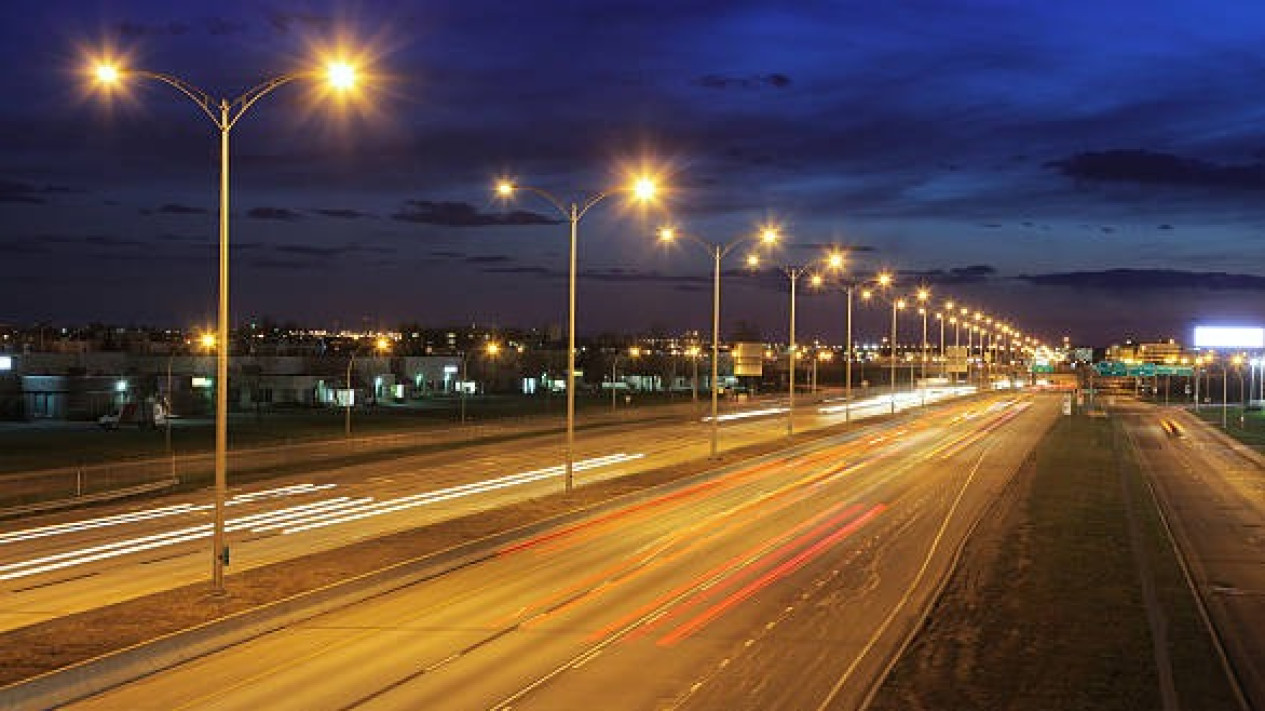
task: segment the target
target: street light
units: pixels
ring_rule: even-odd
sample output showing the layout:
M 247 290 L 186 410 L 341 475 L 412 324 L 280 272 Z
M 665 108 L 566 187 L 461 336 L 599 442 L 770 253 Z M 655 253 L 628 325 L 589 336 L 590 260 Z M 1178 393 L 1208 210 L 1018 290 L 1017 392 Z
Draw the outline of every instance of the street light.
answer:
M 928 311 L 926 304 L 930 296 L 929 290 L 921 287 L 916 293 L 916 298 L 919 304 L 918 312 L 921 316 L 922 322 L 921 362 L 920 371 L 921 387 L 919 388 L 921 395 L 921 402 L 924 407 L 926 403 L 926 371 L 928 356 L 928 339 L 927 335 Z
M 501 180 L 496 187 L 497 194 L 503 198 L 511 198 L 516 191 L 523 190 L 536 194 L 557 210 L 570 224 L 570 239 L 568 311 L 567 386 L 565 473 L 565 491 L 569 493 L 573 490 L 574 470 L 575 367 L 577 249 L 578 223 L 590 209 L 609 196 L 618 192 L 629 192 L 638 202 L 645 203 L 655 199 L 658 189 L 654 179 L 642 176 L 635 179 L 627 186 L 613 188 L 582 199 L 572 200 L 569 204 L 542 189 L 518 184 L 508 180 Z
M 460 391 L 460 423 L 464 425 L 466 421 L 467 370 L 467 363 L 471 352 L 467 351 L 463 353 L 462 360 Z M 500 352 L 500 345 L 493 341 L 486 344 L 484 348 L 485 354 L 489 357 L 495 357 Z
M 796 301 L 797 283 L 800 277 L 810 272 L 811 264 L 802 266 L 785 266 L 781 269 L 790 282 L 789 337 L 788 362 L 788 400 L 787 437 L 793 435 L 793 423 L 795 399 L 795 375 L 797 352 L 795 331 L 796 323 Z M 822 279 L 820 275 L 815 274 L 809 277 L 814 286 L 820 286 Z
M 231 130 L 248 110 L 264 97 L 280 87 L 295 81 L 313 79 L 323 75 L 327 84 L 342 93 L 355 86 L 355 71 L 346 62 L 336 61 L 327 64 L 323 72 L 310 71 L 284 74 L 260 83 L 234 99 L 216 98 L 193 85 L 172 75 L 142 70 L 125 69 L 110 62 L 100 62 L 92 69 L 96 82 L 103 87 L 112 87 L 129 78 L 156 80 L 173 88 L 194 102 L 220 132 L 219 268 L 218 283 L 219 295 L 217 329 L 215 472 L 215 496 L 212 544 L 213 552 L 212 587 L 215 593 L 224 592 L 224 570 L 228 557 L 228 549 L 225 538 L 225 501 L 227 494 L 227 449 L 228 363 L 230 343 L 229 322 L 229 142 Z
M 616 389 L 617 367 L 621 354 L 617 351 L 612 358 L 611 369 L 611 409 L 614 413 L 617 409 L 617 394 Z M 630 362 L 641 355 L 641 349 L 635 346 L 628 349 L 628 355 Z
M 347 366 L 346 379 L 347 396 L 345 402 L 345 438 L 350 439 L 352 434 L 351 423 L 351 413 L 354 400 L 355 389 L 352 382 L 352 372 L 354 363 L 359 350 L 359 345 L 352 352 Z M 384 337 L 380 337 L 374 340 L 373 347 L 377 353 L 382 354 L 390 349 L 390 341 Z
M 897 311 L 905 308 L 907 302 L 902 298 L 891 298 L 887 299 L 891 305 L 890 364 L 890 413 L 895 414 L 896 392 L 897 384 L 896 379 L 897 357 Z M 879 286 L 884 289 L 891 286 L 893 280 L 890 274 L 885 273 L 879 275 L 878 282 Z M 874 296 L 874 292 L 866 290 L 863 294 L 863 299 L 868 300 Z
M 843 289 L 846 295 L 845 344 L 845 366 L 844 370 L 845 390 L 845 422 L 850 422 L 850 409 L 852 398 L 852 363 L 854 359 L 853 344 L 853 297 L 856 289 L 863 288 L 862 299 L 868 299 L 866 286 L 871 284 L 885 287 L 891 283 L 891 275 L 886 273 L 881 273 L 869 280 L 845 282 Z M 827 256 L 826 261 L 827 268 L 834 272 L 842 272 L 846 267 L 846 259 L 844 254 L 840 252 L 833 252 Z
M 711 243 L 691 234 L 682 234 L 671 228 L 664 228 L 659 231 L 659 239 L 664 242 L 673 242 L 679 237 L 683 237 L 703 247 L 713 258 L 713 293 L 711 381 L 711 459 L 717 458 L 719 421 L 718 414 L 718 357 L 721 295 L 721 264 L 724 257 L 740 244 L 758 240 L 761 245 L 773 245 L 779 240 L 779 232 L 774 227 L 765 227 L 756 235 L 743 236 L 728 243 Z M 748 255 L 747 264 L 753 267 L 758 265 L 758 257 L 755 253 Z

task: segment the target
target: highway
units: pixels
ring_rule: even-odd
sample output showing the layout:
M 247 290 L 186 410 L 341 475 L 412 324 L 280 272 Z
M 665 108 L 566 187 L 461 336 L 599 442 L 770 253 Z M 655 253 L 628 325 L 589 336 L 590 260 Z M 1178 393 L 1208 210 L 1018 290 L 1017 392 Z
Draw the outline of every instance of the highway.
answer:
M 1265 459 L 1181 410 L 1124 401 L 1111 408 L 1112 415 L 1122 420 L 1140 462 L 1154 486 L 1196 587 L 1251 708 L 1265 708 L 1265 638 L 1260 632 L 1265 629 L 1265 480 Z
M 477 445 L 437 454 L 415 455 L 286 477 L 231 490 L 226 512 L 232 554 L 228 582 L 231 589 L 233 573 L 558 491 L 562 480 L 560 437 L 540 436 L 525 440 Z M 6 522 L 0 538 L 0 630 L 12 629 L 60 616 L 208 579 L 212 512 L 208 494 L 171 496 Z M 691 418 L 676 422 L 645 422 L 582 433 L 577 439 L 577 485 L 706 457 L 711 423 Z M 784 409 L 776 406 L 736 413 L 721 429 L 722 451 L 755 442 L 778 440 L 783 431 Z M 797 430 L 840 424 L 845 417 L 837 404 L 818 406 L 802 403 L 797 410 Z M 889 402 L 882 398 L 854 404 L 853 418 L 888 413 Z M 913 409 L 921 399 L 907 394 L 897 402 L 902 409 Z M 928 401 L 962 394 L 936 391 Z
M 1006 395 L 945 405 L 925 417 L 895 421 L 881 428 L 831 437 L 740 464 L 636 504 L 509 545 L 482 562 L 192 661 L 76 704 L 74 708 L 127 709 L 662 708 L 856 708 L 915 627 L 969 529 L 1017 469 L 1058 414 L 1058 398 Z

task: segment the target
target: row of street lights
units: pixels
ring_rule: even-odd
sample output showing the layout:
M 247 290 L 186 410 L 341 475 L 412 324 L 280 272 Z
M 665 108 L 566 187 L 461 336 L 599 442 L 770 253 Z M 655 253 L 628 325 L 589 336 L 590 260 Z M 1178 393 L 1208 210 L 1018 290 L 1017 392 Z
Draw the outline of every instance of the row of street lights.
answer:
M 155 80 L 173 88 L 192 101 L 218 130 L 220 146 L 218 311 L 216 332 L 215 483 L 213 536 L 212 589 L 217 593 L 224 592 L 224 568 L 230 556 L 225 536 L 225 504 L 227 488 L 227 436 L 229 332 L 229 148 L 231 131 L 246 113 L 264 97 L 281 87 L 299 80 L 320 80 L 340 95 L 350 91 L 357 85 L 357 70 L 345 61 L 332 61 L 321 70 L 283 74 L 255 86 L 234 99 L 218 98 L 173 75 L 125 68 L 109 62 L 99 63 L 93 70 L 98 86 L 114 87 L 129 79 Z M 570 224 L 566 397 L 565 490 L 570 493 L 574 486 L 574 466 L 577 246 L 579 221 L 594 207 L 613 194 L 626 193 L 642 204 L 652 201 L 659 191 L 654 180 L 640 175 L 624 186 L 576 200 L 564 201 L 545 190 L 506 179 L 495 188 L 502 199 L 524 190 L 545 200 Z M 665 244 L 682 237 L 705 248 L 713 259 L 713 289 L 711 389 L 711 458 L 718 455 L 718 385 L 721 262 L 739 245 L 752 241 L 768 247 L 779 241 L 778 231 L 770 228 L 727 243 L 714 243 L 670 229 L 660 230 L 659 237 Z M 792 416 L 787 419 L 787 435 L 793 434 L 795 347 L 795 296 L 798 279 L 807 274 L 818 287 L 825 277 L 805 267 L 785 267 L 783 271 L 791 281 L 789 398 Z M 851 400 L 852 324 L 853 291 L 870 282 L 859 282 L 846 285 L 847 303 L 846 387 L 849 404 Z M 347 370 L 348 397 L 345 416 L 345 434 L 351 436 L 351 381 L 356 352 L 352 353 Z M 892 328 L 893 410 L 895 406 L 896 310 L 904 305 L 904 299 L 894 299 Z M 843 255 L 833 255 L 827 263 L 832 270 L 842 270 Z M 881 287 L 890 286 L 890 275 L 879 275 L 874 282 Z M 380 354 L 390 346 L 381 338 L 373 346 Z M 750 266 L 759 263 L 757 254 L 747 256 Z M 924 311 L 924 374 L 925 379 L 926 331 Z M 464 391 L 462 397 L 464 422 Z

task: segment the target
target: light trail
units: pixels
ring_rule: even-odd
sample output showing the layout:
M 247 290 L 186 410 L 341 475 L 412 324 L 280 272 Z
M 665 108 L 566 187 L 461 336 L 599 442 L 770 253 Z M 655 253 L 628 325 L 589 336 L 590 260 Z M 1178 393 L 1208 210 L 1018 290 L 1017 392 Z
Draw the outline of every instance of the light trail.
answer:
M 463 497 L 530 483 L 556 476 L 564 472 L 564 466 L 558 465 L 551 467 L 489 480 L 368 504 L 363 510 L 333 517 L 322 516 L 308 523 L 283 528 L 282 533 L 286 535 L 353 521 Z M 631 454 L 619 453 L 614 455 L 576 462 L 572 469 L 581 471 L 641 459 L 645 454 Z M 277 526 L 267 526 L 256 530 L 261 531 L 272 530 Z
M 561 474 L 564 468 L 560 465 L 480 482 L 378 502 L 372 497 L 353 498 L 342 496 L 290 507 L 247 515 L 228 520 L 225 525 L 228 532 L 247 530 L 256 533 L 280 530 L 285 534 L 290 534 L 529 483 Z M 16 562 L 0 564 L 0 580 L 10 580 L 58 570 L 207 537 L 212 533 L 210 524 L 201 524 L 159 533 L 130 538 Z M 180 505 L 4 534 L 12 542 L 207 510 L 210 506 Z M 245 494 L 233 498 L 240 504 L 331 489 L 333 484 L 319 485 L 303 484 Z M 575 464 L 576 470 L 587 470 L 641 459 L 645 454 L 620 453 L 581 461 Z

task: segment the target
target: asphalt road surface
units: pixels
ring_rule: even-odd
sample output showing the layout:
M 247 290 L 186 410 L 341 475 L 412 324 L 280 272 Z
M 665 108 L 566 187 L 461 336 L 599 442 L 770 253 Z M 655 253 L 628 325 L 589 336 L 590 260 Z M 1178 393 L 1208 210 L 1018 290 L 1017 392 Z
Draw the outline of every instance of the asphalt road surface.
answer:
M 1112 408 L 1111 413 L 1123 420 L 1138 457 L 1155 488 L 1195 584 L 1229 658 L 1243 692 L 1252 708 L 1265 709 L 1265 578 L 1265 460 L 1184 411 L 1125 401 Z
M 475 445 L 443 453 L 399 457 L 355 466 L 325 469 L 232 489 L 226 510 L 228 537 L 232 550 L 228 586 L 234 573 L 558 491 L 562 487 L 561 438 L 550 434 L 512 442 Z M 8 521 L 0 527 L 0 630 L 13 629 L 48 619 L 209 579 L 211 566 L 210 539 L 213 513 L 208 491 Z M 653 421 L 577 433 L 576 485 L 706 457 L 711 425 L 692 417 L 678 422 Z M 722 450 L 782 437 L 786 417 L 776 403 L 722 424 Z M 840 423 L 845 415 L 837 405 L 801 403 L 797 410 L 797 431 Z M 854 404 L 853 418 L 888 413 L 889 401 L 881 399 Z M 915 409 L 921 399 L 906 395 L 898 403 L 903 410 Z M 932 393 L 932 401 L 955 393 Z
M 1015 472 L 1060 411 L 1057 397 L 1005 396 L 947 405 L 928 416 L 899 422 L 862 436 L 836 436 L 727 468 L 714 476 L 639 504 L 510 545 L 486 561 L 300 624 L 136 681 L 73 707 L 108 709 L 245 708 L 344 709 L 604 708 L 807 709 L 857 707 L 919 621 L 971 526 Z

